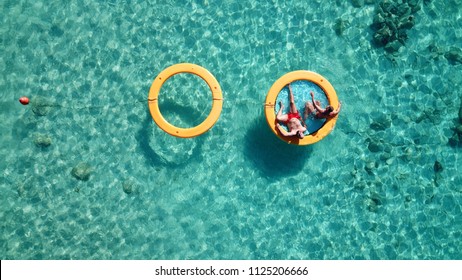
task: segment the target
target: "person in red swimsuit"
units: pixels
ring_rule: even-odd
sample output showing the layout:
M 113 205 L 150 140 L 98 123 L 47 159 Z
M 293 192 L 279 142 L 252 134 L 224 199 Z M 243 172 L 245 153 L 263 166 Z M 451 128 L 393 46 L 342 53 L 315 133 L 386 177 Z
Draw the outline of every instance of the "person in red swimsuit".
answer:
M 304 137 L 304 133 L 307 129 L 306 125 L 302 119 L 296 107 L 294 100 L 293 92 L 292 91 L 290 83 L 288 86 L 289 88 L 290 112 L 287 114 L 283 114 L 284 107 L 282 101 L 280 103 L 280 108 L 277 114 L 277 121 L 287 124 L 288 130 L 287 132 L 278 122 L 276 125 L 279 131 L 285 136 L 296 136 L 301 139 L 305 138 Z

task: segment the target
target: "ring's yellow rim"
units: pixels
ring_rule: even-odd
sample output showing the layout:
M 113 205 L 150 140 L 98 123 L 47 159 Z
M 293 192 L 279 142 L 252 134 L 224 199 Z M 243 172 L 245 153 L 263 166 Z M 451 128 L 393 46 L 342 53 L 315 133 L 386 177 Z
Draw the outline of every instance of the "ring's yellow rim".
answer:
M 223 103 L 222 92 L 219 84 L 215 77 L 206 69 L 198 65 L 187 63 L 179 63 L 171 66 L 165 69 L 156 77 L 151 86 L 148 97 L 148 104 L 152 118 L 161 129 L 173 136 L 184 138 L 189 138 L 198 136 L 206 132 L 215 124 L 219 117 L 221 112 Z M 189 128 L 181 128 L 174 126 L 166 121 L 162 115 L 159 108 L 158 97 L 162 85 L 171 77 L 180 73 L 189 73 L 197 75 L 205 81 L 211 90 L 213 102 L 211 111 L 207 118 L 201 123 L 195 127 Z
M 306 80 L 314 83 L 322 89 L 326 95 L 330 105 L 337 109 L 339 105 L 338 98 L 334 88 L 329 82 L 329 81 L 322 76 L 314 72 L 302 70 L 290 72 L 280 77 L 271 87 L 267 95 L 264 107 L 265 107 L 265 114 L 268 124 L 273 132 L 282 140 L 290 144 L 299 145 L 307 145 L 315 143 L 319 141 L 329 134 L 333 129 L 337 120 L 338 115 L 332 118 L 328 118 L 323 126 L 317 131 L 305 136 L 302 140 L 295 137 L 284 137 L 279 131 L 276 126 L 277 122 L 276 118 L 275 107 L 278 94 L 286 85 L 297 80 Z

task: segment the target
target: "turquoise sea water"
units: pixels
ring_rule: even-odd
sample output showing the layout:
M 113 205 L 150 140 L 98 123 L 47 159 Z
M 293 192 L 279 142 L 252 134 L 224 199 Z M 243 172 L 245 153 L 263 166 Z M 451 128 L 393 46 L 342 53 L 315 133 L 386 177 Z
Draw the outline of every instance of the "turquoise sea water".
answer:
M 453 48 L 462 49 L 462 0 L 422 0 L 404 47 L 392 55 L 372 44 L 373 31 L 370 27 L 376 10 L 375 4 L 358 5 L 359 1 L 172 1 L 28 1 L 1 0 L 0 5 L 0 138 L 0 258 L 5 259 L 462 259 L 462 154 L 460 146 L 448 144 L 454 133 L 461 104 L 462 64 L 446 54 Z M 263 104 L 269 87 L 284 73 L 301 69 L 315 71 L 326 77 L 335 88 L 343 106 L 335 130 L 322 141 L 307 147 L 296 147 L 282 142 L 270 132 L 263 115 Z M 225 101 L 220 119 L 208 133 L 193 139 L 178 139 L 163 133 L 153 122 L 147 108 L 147 94 L 153 79 L 166 67 L 179 62 L 196 63 L 208 69 L 220 81 Z M 210 94 L 202 81 L 186 75 L 170 81 L 162 93 L 161 107 L 170 121 L 185 126 L 201 122 L 211 107 Z M 16 100 L 23 95 L 31 97 L 31 104 L 25 108 Z

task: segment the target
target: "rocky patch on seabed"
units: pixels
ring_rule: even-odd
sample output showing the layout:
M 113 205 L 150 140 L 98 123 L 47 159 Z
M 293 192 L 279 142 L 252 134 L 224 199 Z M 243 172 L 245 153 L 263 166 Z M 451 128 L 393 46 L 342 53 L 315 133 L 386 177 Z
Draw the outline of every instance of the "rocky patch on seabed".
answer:
M 372 42 L 378 47 L 382 47 L 389 53 L 395 53 L 404 45 L 408 37 L 407 32 L 410 29 L 415 25 L 415 19 L 414 15 L 421 9 L 421 0 L 384 0 L 377 5 L 375 15 L 371 27 L 374 31 Z
M 454 127 L 451 129 L 453 130 L 453 134 L 451 138 L 449 140 L 449 145 L 453 147 L 462 147 L 462 100 L 459 108 L 458 117 L 454 122 Z

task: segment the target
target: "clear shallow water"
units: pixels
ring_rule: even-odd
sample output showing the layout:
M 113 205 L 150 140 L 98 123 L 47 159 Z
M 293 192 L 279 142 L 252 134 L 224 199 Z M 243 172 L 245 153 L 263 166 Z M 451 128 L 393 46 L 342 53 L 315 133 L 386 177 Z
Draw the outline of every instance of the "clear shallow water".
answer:
M 462 221 L 461 210 L 461 149 L 447 145 L 461 102 L 461 64 L 450 64 L 443 54 L 452 47 L 462 48 L 461 1 L 428 1 L 416 15 L 416 26 L 410 30 L 406 44 L 392 59 L 371 45 L 374 4 L 356 8 L 348 1 L 309 1 L 244 3 L 240 1 L 115 1 L 104 3 L 92 1 L 1 1 L 0 112 L 1 116 L 0 169 L 1 210 L 0 255 L 2 259 L 395 259 L 460 259 Z M 293 147 L 282 142 L 269 131 L 263 116 L 263 103 L 267 92 L 275 80 L 287 72 L 300 69 L 315 71 L 326 77 L 335 87 L 343 108 L 335 129 L 326 139 L 310 147 Z M 179 62 L 196 63 L 208 69 L 220 81 L 225 100 L 221 117 L 213 129 L 201 137 L 185 140 L 170 137 L 155 126 L 147 110 L 147 94 L 153 79 L 163 68 Z M 202 115 L 212 101 L 202 93 L 170 100 L 173 107 Z M 87 181 L 78 180 L 71 173 L 76 165 L 89 167 L 90 175 Z M 334 24 L 339 17 L 347 23 L 341 37 L 335 33 Z M 35 104 L 24 108 L 16 100 L 23 95 L 30 96 Z M 187 124 L 196 120 L 179 117 L 178 122 Z M 435 160 L 443 166 L 442 172 L 435 172 Z
M 184 128 L 195 127 L 204 121 L 210 112 L 212 106 L 210 89 L 205 81 L 198 76 L 191 74 L 182 73 L 174 75 L 163 84 L 159 93 L 159 110 L 166 121 L 178 127 Z

